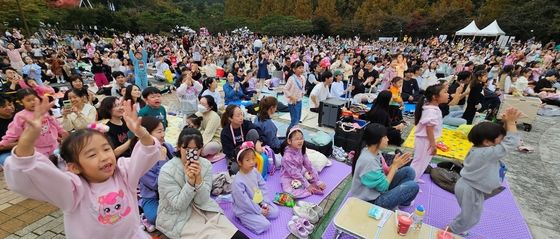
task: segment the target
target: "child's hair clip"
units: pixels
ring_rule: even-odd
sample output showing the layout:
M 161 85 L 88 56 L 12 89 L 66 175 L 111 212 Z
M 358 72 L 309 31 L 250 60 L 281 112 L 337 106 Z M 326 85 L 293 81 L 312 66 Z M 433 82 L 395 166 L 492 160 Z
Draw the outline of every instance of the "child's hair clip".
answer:
M 255 150 L 255 146 L 253 142 L 251 141 L 246 141 L 244 142 L 243 142 L 239 149 L 239 151 L 237 155 L 236 160 L 240 161 L 239 160 L 239 158 L 244 151 L 250 149 Z
M 108 132 L 110 128 L 107 125 L 98 123 L 91 123 L 89 124 L 88 124 L 87 128 L 92 129 L 98 131 L 102 133 L 106 133 Z

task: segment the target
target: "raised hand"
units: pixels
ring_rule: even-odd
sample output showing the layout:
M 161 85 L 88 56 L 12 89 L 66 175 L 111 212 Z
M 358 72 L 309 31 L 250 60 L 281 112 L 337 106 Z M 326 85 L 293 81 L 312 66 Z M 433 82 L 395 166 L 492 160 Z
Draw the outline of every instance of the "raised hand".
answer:
M 123 102 L 124 112 L 123 119 L 124 119 L 129 130 L 133 133 L 138 136 L 139 133 L 142 133 L 139 131 L 143 128 L 141 125 L 141 120 L 138 116 L 138 115 L 131 102 L 131 100 L 127 100 Z
M 506 122 L 516 122 L 522 114 L 518 109 L 511 107 L 507 109 L 506 110 L 502 116 L 502 120 Z
M 396 154 L 392 165 L 390 166 L 394 166 L 398 168 L 397 169 L 408 163 L 411 159 L 411 153 L 406 153 L 402 154 Z
M 52 107 L 54 103 L 49 103 L 48 98 L 43 96 L 40 100 L 36 99 L 35 103 L 35 108 L 32 117 L 28 118 L 23 118 L 26 123 L 26 126 L 19 139 L 16 147 L 15 154 L 21 157 L 29 156 L 33 155 L 34 151 L 34 147 L 35 143 L 41 132 L 42 128 L 42 121 L 46 114 Z

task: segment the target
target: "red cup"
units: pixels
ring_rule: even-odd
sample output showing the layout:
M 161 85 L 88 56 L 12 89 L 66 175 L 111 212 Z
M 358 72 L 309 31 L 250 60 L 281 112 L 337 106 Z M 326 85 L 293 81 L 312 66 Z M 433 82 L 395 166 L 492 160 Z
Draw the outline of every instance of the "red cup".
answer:
M 398 230 L 398 234 L 402 236 L 406 235 L 412 223 L 412 219 L 410 217 L 402 215 L 399 215 L 398 218 L 398 226 L 397 224 Z
M 439 230 L 441 231 L 438 231 L 436 237 L 437 235 L 437 239 L 454 239 L 453 234 L 449 232 L 443 231 Z

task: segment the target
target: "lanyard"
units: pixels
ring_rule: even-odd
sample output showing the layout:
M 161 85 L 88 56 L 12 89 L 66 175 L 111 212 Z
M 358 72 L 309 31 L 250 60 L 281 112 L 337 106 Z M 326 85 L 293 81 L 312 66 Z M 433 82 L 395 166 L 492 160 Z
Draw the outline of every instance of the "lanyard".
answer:
M 296 85 L 299 89 L 299 90 L 303 92 L 303 86 L 301 84 L 299 76 L 298 76 L 294 74 L 295 78 L 294 79 L 294 83 L 295 81 Z
M 230 128 L 233 140 L 234 146 L 236 146 L 236 138 L 234 133 L 233 128 L 231 125 L 231 122 L 230 124 Z M 241 139 L 242 141 L 240 142 L 244 142 L 244 137 L 243 133 L 242 124 L 240 127 Z

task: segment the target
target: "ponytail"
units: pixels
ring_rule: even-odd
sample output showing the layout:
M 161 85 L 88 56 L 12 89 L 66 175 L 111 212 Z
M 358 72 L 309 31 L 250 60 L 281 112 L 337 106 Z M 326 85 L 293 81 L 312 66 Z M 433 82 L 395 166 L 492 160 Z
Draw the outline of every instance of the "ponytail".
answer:
M 425 104 L 425 95 L 421 95 L 416 105 L 416 107 L 414 117 L 414 124 L 417 125 L 421 118 L 423 109 L 423 105 Z
M 416 105 L 415 114 L 415 125 L 417 125 L 422 117 L 423 107 L 427 100 L 428 103 L 432 101 L 433 99 L 439 95 L 441 91 L 445 89 L 444 85 L 440 83 L 441 84 L 432 85 L 428 87 L 427 88 L 424 93 L 425 94 L 421 96 Z

